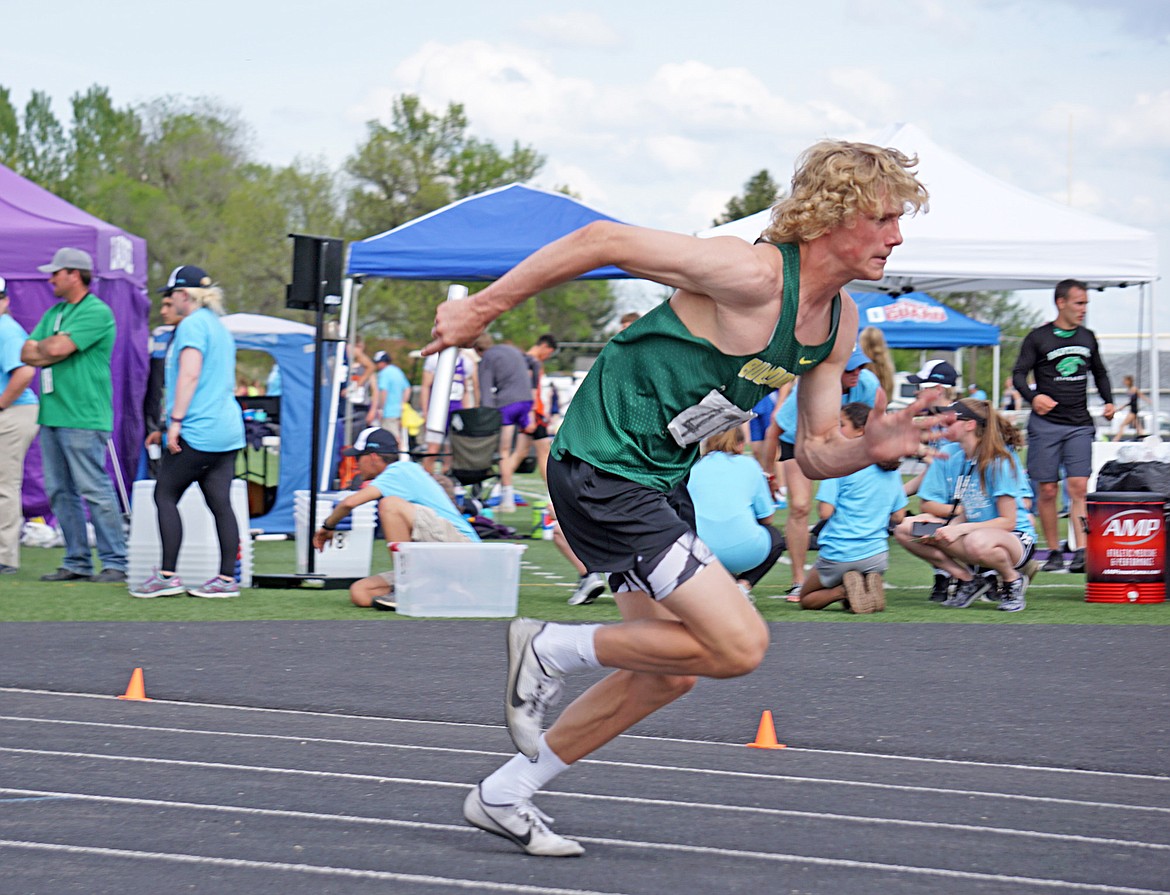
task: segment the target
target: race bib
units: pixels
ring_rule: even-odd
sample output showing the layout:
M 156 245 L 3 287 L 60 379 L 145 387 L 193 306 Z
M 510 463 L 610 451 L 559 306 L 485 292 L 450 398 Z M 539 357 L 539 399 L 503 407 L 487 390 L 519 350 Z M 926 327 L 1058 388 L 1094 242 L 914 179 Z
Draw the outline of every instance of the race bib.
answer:
M 698 403 L 680 412 L 667 426 L 669 432 L 680 447 L 687 447 L 714 435 L 720 434 L 754 418 L 756 414 L 741 409 L 729 401 L 718 390 L 714 389 Z

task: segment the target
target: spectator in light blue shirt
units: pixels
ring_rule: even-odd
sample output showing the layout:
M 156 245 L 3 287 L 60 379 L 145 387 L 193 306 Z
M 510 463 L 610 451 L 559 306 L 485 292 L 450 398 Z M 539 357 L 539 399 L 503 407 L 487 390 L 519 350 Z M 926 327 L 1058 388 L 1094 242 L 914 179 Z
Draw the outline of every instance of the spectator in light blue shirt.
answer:
M 23 519 L 21 497 L 24 459 L 31 442 L 37 433 L 38 399 L 29 386 L 36 372 L 35 368 L 21 362 L 21 350 L 28 337 L 27 332 L 8 314 L 9 300 L 4 279 L 0 277 L 0 574 L 17 572 L 19 567 L 19 543 Z
M 896 538 L 908 551 L 960 581 L 957 591 L 940 605 L 950 608 L 965 608 L 987 593 L 1004 612 L 1024 609 L 1028 577 L 1022 573 L 1034 553 L 1035 533 L 1028 506 L 1032 491 L 1015 450 L 1021 439 L 1016 429 L 987 402 L 964 399 L 945 409 L 957 417 L 946 429 L 946 437 L 963 448 L 948 459 L 937 458 L 934 465 L 945 461 L 955 485 L 946 516 L 928 513 L 905 519 L 895 531 Z M 943 523 L 934 532 L 914 534 L 914 522 Z M 974 565 L 994 571 L 999 580 L 998 589 L 993 577 L 974 574 Z
M 745 441 L 742 427 L 709 438 L 704 445 L 704 456 L 692 469 L 686 486 L 695 508 L 697 534 L 747 593 L 776 563 L 784 549 L 784 535 L 771 525 L 775 507 L 767 479 L 756 460 L 743 452 Z
M 823 481 L 817 493 L 821 514 L 827 521 L 818 538 L 819 556 L 801 591 L 800 604 L 803 609 L 821 609 L 840 599 L 853 613 L 866 614 L 885 609 L 883 574 L 888 566 L 888 530 L 891 522 L 899 522 L 904 515 L 907 502 L 896 463 L 888 466 L 871 465 L 842 478 Z M 862 402 L 846 404 L 841 413 L 841 430 L 845 437 L 855 438 L 863 435 L 870 408 Z
M 372 425 L 377 425 L 393 433 L 401 440 L 401 423 L 402 405 L 411 399 L 411 387 L 409 381 L 401 369 L 392 363 L 391 357 L 387 351 L 378 351 L 374 356 L 373 361 L 378 372 L 375 379 L 376 390 L 366 421 Z
M 455 543 L 478 542 L 479 536 L 455 507 L 452 495 L 420 465 L 407 460 L 398 460 L 399 446 L 396 437 L 384 428 L 370 427 L 360 433 L 351 448 L 343 450 L 343 455 L 357 458 L 359 472 L 364 483 L 361 489 L 342 499 L 313 535 L 313 545 L 320 551 L 332 540 L 337 525 L 357 507 L 373 501 L 377 501 L 378 515 L 388 546 L 394 542 L 436 542 Z M 387 571 L 359 580 L 350 587 L 351 600 L 356 606 L 395 609 L 393 571 Z

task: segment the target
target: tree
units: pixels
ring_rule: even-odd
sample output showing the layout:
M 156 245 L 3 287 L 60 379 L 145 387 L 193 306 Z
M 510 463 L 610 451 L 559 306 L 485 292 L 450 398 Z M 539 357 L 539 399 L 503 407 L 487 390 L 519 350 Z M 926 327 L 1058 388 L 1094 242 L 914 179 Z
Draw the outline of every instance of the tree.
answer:
M 459 199 L 507 183 L 532 179 L 542 167 L 545 159 L 534 150 L 515 143 L 507 156 L 493 144 L 469 136 L 467 119 L 462 104 L 450 103 L 441 117 L 423 107 L 418 97 L 406 93 L 393 100 L 390 127 L 376 121 L 367 122 L 367 139 L 344 166 L 356 183 L 349 193 L 347 215 L 362 237 L 393 228 Z
M 352 227 L 350 235 L 353 239 L 388 230 L 455 201 L 508 183 L 533 179 L 543 166 L 544 158 L 534 149 L 514 141 L 509 152 L 471 135 L 462 104 L 450 103 L 442 115 L 426 110 L 417 97 L 407 94 L 393 100 L 390 125 L 369 121 L 366 140 L 346 163 L 346 172 L 356 181 L 347 196 L 347 217 Z M 615 302 L 607 283 L 573 283 L 548 292 L 501 317 L 494 328 L 501 336 L 526 347 L 543 332 L 553 332 L 559 339 L 584 340 L 598 335 Z M 360 294 L 360 328 L 375 338 L 400 339 L 419 346 L 428 341 L 436 307 L 446 296 L 445 283 L 370 280 Z
M 767 170 L 763 169 L 754 175 L 745 183 L 743 195 L 732 197 L 728 202 L 722 215 L 712 222 L 716 226 L 739 219 L 771 207 L 786 194 L 784 189 L 774 181 Z
M 17 171 L 50 191 L 60 193 L 65 182 L 68 170 L 68 145 L 65 132 L 52 110 L 50 96 L 40 91 L 33 91 L 25 107 L 23 122 L 17 141 L 16 166 Z
M 15 170 L 19 170 L 18 157 L 18 149 L 20 128 L 16 110 L 12 103 L 9 89 L 0 86 L 0 162 Z
M 936 297 L 940 302 L 965 315 L 981 322 L 994 324 L 1000 328 L 1001 358 L 1001 378 L 1006 378 L 1015 362 L 1021 340 L 1027 333 L 1041 322 L 1041 315 L 1007 291 L 950 292 Z M 964 368 L 964 378 L 967 383 L 976 382 L 990 395 L 994 393 L 992 352 L 971 347 Z

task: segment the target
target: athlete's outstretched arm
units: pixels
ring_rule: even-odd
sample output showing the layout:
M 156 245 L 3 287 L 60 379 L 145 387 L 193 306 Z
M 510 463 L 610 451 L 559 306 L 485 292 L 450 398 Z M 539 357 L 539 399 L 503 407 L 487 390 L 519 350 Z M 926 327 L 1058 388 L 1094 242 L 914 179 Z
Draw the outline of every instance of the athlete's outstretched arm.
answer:
M 718 303 L 749 305 L 771 301 L 778 292 L 777 269 L 756 248 L 735 237 L 709 239 L 609 222 L 594 222 L 538 250 L 494 283 L 468 299 L 439 305 L 432 341 L 422 352 L 429 355 L 451 345 L 467 345 L 500 315 L 542 291 L 571 280 L 598 267 L 614 265 L 635 276 L 710 297 Z

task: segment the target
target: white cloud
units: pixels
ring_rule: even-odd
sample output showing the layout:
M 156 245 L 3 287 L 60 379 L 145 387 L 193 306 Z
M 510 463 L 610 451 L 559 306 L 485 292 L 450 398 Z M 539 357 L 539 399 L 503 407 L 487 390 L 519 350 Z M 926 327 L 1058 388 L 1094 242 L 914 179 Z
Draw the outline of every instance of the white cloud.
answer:
M 671 173 L 683 173 L 700 174 L 710 161 L 710 148 L 693 139 L 675 135 L 650 136 L 642 141 L 648 160 L 661 166 Z
M 551 45 L 566 47 L 581 47 L 595 49 L 609 49 L 621 45 L 622 40 L 618 31 L 599 15 L 582 11 L 569 11 L 561 13 L 543 15 L 522 26 L 522 30 Z

